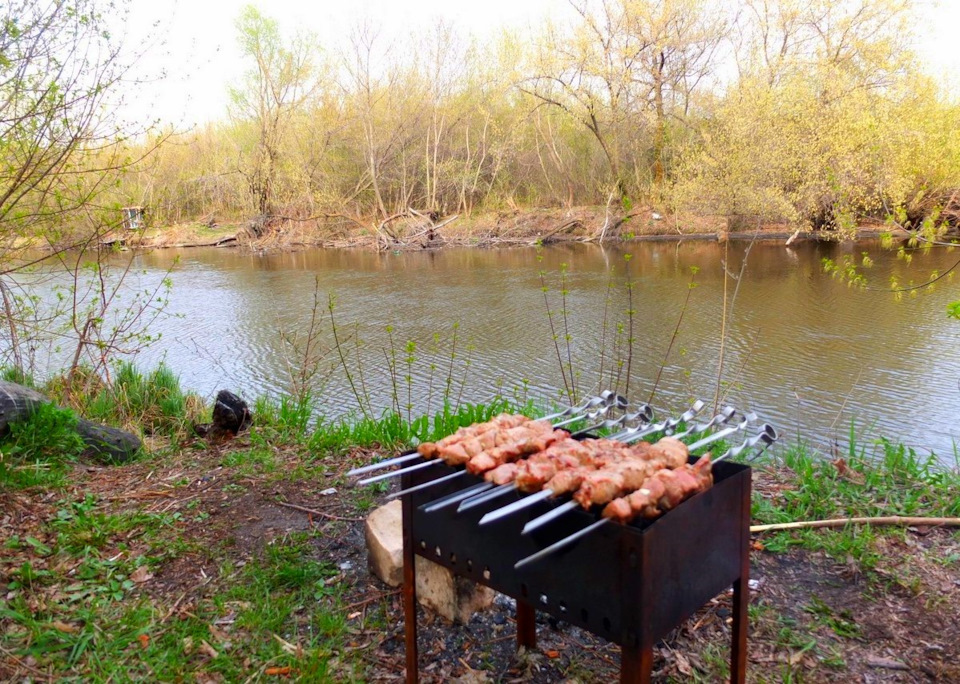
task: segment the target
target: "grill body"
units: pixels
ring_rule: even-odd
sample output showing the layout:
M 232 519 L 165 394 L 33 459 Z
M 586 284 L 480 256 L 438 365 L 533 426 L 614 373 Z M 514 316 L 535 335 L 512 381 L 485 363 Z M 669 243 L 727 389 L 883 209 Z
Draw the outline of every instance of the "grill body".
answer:
M 520 497 L 513 493 L 459 514 L 453 506 L 426 514 L 419 506 L 481 481 L 470 475 L 404 496 L 405 598 L 407 602 L 407 681 L 416 681 L 416 602 L 412 560 L 415 553 L 446 567 L 456 574 L 477 581 L 518 600 L 518 642 L 532 647 L 534 611 L 543 611 L 622 646 L 621 681 L 649 681 L 653 645 L 714 596 L 732 585 L 734 589 L 734 627 L 731 672 L 733 681 L 743 681 L 746 635 L 747 576 L 749 571 L 750 467 L 723 462 L 714 465 L 714 486 L 688 500 L 655 521 L 627 525 L 607 524 L 573 545 L 516 571 L 513 564 L 597 520 L 595 515 L 578 509 L 525 537 L 520 532 L 526 522 L 553 508 L 546 501 L 489 525 L 477 525 L 482 515 Z M 406 488 L 455 472 L 452 468 L 439 465 L 404 475 L 401 485 Z

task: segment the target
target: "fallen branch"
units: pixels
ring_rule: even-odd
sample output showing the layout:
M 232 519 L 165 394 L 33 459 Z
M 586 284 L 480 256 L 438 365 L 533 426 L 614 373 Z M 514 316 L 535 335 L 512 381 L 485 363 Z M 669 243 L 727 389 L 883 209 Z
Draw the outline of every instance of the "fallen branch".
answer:
M 853 524 L 888 525 L 913 526 L 931 526 L 960 527 L 960 518 L 937 518 L 894 516 L 887 516 L 883 517 L 862 517 L 809 521 L 801 521 L 786 523 L 750 526 L 751 533 L 779 530 L 810 528 L 829 528 L 842 527 Z
M 294 504 L 282 502 L 276 502 L 278 505 L 314 515 L 320 516 L 325 518 L 339 521 L 356 522 L 361 522 L 364 520 L 360 518 L 351 518 L 338 516 L 314 509 L 312 509 Z

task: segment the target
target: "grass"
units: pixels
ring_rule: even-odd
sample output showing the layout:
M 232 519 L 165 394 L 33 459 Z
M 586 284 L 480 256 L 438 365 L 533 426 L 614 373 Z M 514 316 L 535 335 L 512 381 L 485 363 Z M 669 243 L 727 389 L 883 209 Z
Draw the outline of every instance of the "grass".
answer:
M 0 606 L 0 616 L 15 626 L 0 637 L 0 644 L 21 658 L 29 658 L 68 677 L 78 676 L 88 681 L 177 680 L 186 672 L 216 674 L 230 681 L 241 681 L 251 674 L 251 662 L 276 668 L 309 681 L 362 681 L 351 665 L 336 666 L 330 657 L 346 632 L 346 616 L 340 605 L 335 567 L 311 559 L 310 535 L 291 535 L 268 546 L 262 556 L 238 571 L 225 567 L 223 587 L 183 615 L 169 621 L 150 599 L 140 598 L 126 603 L 119 600 L 134 584 L 119 574 L 112 580 L 101 575 L 99 589 L 37 611 L 23 593 Z
M 762 465 L 777 479 L 778 485 L 773 495 L 756 494 L 753 503 L 753 519 L 759 524 L 855 517 L 913 516 L 922 517 L 960 517 L 960 472 L 943 468 L 933 454 L 923 458 L 906 446 L 883 438 L 870 445 L 859 442 L 851 430 L 849 448 L 842 458 L 828 459 L 814 452 L 804 442 L 789 446 L 767 457 Z M 877 541 L 884 536 L 904 534 L 901 528 L 853 525 L 846 528 L 832 529 L 808 529 L 768 533 L 761 540 L 768 551 L 779 552 L 796 546 L 811 550 L 822 550 L 838 560 L 854 559 L 866 570 L 876 567 L 882 556 Z
M 71 411 L 59 408 L 51 404 L 42 404 L 25 420 L 11 423 L 7 432 L 0 440 L 0 488 L 6 486 L 17 490 L 34 486 L 58 488 L 63 486 L 71 465 L 86 447 L 76 431 L 77 418 Z

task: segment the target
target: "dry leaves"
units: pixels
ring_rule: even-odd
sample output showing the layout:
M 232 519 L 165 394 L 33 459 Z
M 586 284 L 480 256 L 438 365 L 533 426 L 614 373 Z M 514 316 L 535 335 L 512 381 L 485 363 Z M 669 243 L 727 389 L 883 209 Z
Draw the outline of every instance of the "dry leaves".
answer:
M 147 582 L 154 577 L 149 571 L 148 567 L 145 565 L 141 565 L 134 570 L 130 575 L 129 579 L 134 582 L 140 584 Z

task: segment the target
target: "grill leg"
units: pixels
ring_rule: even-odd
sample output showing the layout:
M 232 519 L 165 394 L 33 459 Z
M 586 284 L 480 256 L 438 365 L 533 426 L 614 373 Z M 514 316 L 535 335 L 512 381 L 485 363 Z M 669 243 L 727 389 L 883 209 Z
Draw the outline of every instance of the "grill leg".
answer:
M 752 482 L 748 478 L 743 488 L 742 501 L 741 566 L 740 577 L 733 583 L 733 612 L 730 674 L 732 684 L 743 684 L 746 679 L 748 622 L 750 555 L 750 534 L 751 496 Z
M 531 649 L 536 647 L 536 635 L 535 610 L 533 606 L 525 602 L 518 599 L 516 603 L 517 643 L 518 648 L 523 647 Z
M 621 667 L 620 680 L 621 684 L 650 684 L 652 676 L 653 660 L 653 650 L 652 646 L 647 647 L 631 646 L 624 645 L 621 650 Z
M 731 662 L 730 666 L 731 682 L 735 684 L 743 684 L 746 678 L 747 644 L 747 628 L 748 624 L 747 615 L 749 600 L 748 577 L 743 576 L 733 584 L 733 612 Z
M 418 680 L 417 618 L 416 578 L 415 563 L 413 521 L 413 509 L 412 496 L 403 496 L 402 510 L 403 532 L 403 593 L 405 624 L 405 653 L 406 675 L 405 680 L 407 684 L 415 684 Z

